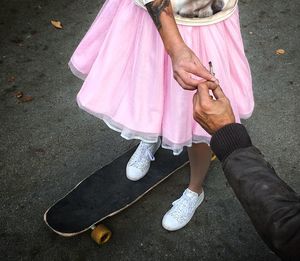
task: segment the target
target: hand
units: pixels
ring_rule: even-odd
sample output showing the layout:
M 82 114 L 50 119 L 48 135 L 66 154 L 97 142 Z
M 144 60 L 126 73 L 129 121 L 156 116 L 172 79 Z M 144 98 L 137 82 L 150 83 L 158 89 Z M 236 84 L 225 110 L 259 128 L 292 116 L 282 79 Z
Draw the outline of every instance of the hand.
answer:
M 209 81 L 213 81 L 213 82 L 217 81 L 215 77 L 204 67 L 198 58 L 190 48 L 183 43 L 180 47 L 176 48 L 177 49 L 170 54 L 172 61 L 174 78 L 184 90 L 196 90 L 199 83 L 199 79 L 192 78 L 192 74 L 193 75 L 197 76 Z
M 196 121 L 211 135 L 221 128 L 228 124 L 235 123 L 235 119 L 229 99 L 225 96 L 220 86 L 213 82 L 206 81 L 198 84 L 198 90 L 193 98 L 194 111 L 193 116 Z M 209 94 L 209 90 L 211 90 L 215 98 L 215 99 Z

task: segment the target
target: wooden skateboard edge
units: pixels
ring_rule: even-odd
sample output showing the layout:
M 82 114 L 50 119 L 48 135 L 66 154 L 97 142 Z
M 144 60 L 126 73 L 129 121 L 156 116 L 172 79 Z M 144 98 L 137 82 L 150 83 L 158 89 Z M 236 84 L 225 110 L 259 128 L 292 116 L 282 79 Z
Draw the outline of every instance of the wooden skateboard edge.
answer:
M 77 188 L 77 186 L 81 184 L 86 178 L 80 182 L 62 198 L 58 200 L 46 210 L 43 217 L 44 221 L 49 228 L 54 232 L 59 235 L 65 237 L 72 237 L 80 234 L 85 232 L 90 229 L 94 226 L 107 218 L 115 215 L 121 212 L 135 203 L 139 200 L 145 195 L 157 186 L 168 178 L 177 171 L 185 166 L 190 162 L 188 161 L 177 168 L 162 179 L 142 194 L 129 204 L 128 204 L 122 208 L 116 211 L 111 213 L 95 222 L 85 229 L 77 232 L 71 233 L 63 233 L 56 230 L 52 228 L 50 224 L 47 221 L 46 216 L 49 210 L 57 203 L 65 197 L 70 193 Z
M 47 221 L 46 216 L 49 210 L 60 201 L 68 195 L 73 191 L 83 182 L 87 179 L 94 173 L 99 169 L 95 169 L 96 170 L 92 171 L 92 174 L 86 177 L 78 183 L 62 197 L 54 202 L 45 212 L 43 216 L 43 219 L 47 226 L 54 232 L 62 236 L 67 237 L 71 237 L 77 235 L 78 233 L 62 233 L 53 229 Z M 102 168 L 109 165 L 117 159 L 134 148 L 134 147 L 125 151 L 122 155 L 115 158 L 108 163 L 103 166 Z M 89 229 L 89 228 L 84 231 L 80 232 L 79 231 L 79 234 L 84 232 Z M 91 228 L 93 226 L 92 224 Z

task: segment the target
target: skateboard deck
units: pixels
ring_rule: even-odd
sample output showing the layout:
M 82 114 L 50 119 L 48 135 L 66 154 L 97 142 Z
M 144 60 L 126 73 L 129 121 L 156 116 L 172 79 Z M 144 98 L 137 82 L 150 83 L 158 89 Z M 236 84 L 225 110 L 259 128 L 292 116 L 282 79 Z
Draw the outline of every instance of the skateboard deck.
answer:
M 156 160 L 152 162 L 148 173 L 145 177 L 138 181 L 131 181 L 126 178 L 126 165 L 132 155 L 137 148 L 135 147 L 125 153 L 107 165 L 96 171 L 78 184 L 67 194 L 48 209 L 44 215 L 44 221 L 53 231 L 60 235 L 65 237 L 74 236 L 94 227 L 98 223 L 108 217 L 116 214 L 133 204 L 152 189 L 180 168 L 188 163 L 188 157 L 186 149 L 178 156 L 174 156 L 171 151 L 163 149 L 159 149 L 155 155 Z

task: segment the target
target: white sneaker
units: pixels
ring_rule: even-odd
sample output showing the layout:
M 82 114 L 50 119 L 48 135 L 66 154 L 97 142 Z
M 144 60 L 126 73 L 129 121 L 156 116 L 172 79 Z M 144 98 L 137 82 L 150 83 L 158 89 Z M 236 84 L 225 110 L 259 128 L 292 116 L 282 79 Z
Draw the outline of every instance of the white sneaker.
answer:
M 204 196 L 204 191 L 199 195 L 189 189 L 186 189 L 181 197 L 172 203 L 173 207 L 165 214 L 162 221 L 162 225 L 166 230 L 173 231 L 183 228 L 190 221 L 194 214 L 198 206 L 203 202 Z
M 126 174 L 127 178 L 133 181 L 136 181 L 144 177 L 147 173 L 150 167 L 150 163 L 155 160 L 154 155 L 156 151 L 157 151 L 161 144 L 161 140 L 159 139 L 160 140 L 156 143 L 147 143 L 142 141 L 130 159 L 127 165 L 126 170 Z

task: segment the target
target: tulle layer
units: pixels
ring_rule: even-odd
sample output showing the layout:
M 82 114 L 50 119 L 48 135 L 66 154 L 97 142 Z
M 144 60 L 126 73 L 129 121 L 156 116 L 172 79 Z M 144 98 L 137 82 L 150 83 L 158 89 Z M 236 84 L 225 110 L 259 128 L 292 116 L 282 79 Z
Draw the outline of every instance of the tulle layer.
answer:
M 174 154 L 179 154 L 184 146 L 190 146 L 194 143 L 209 143 L 211 137 L 193 120 L 193 107 L 192 100 L 194 92 L 183 90 L 173 78 L 172 65 L 170 59 L 166 53 L 160 37 L 148 13 L 134 4 L 132 0 L 109 0 L 104 5 L 91 27 L 75 51 L 69 63 L 71 69 L 74 74 L 85 81 L 77 97 L 77 102 L 82 109 L 105 121 L 109 127 L 121 133 L 122 137 L 129 139 L 139 139 L 150 142 L 156 142 L 160 135 L 163 141 L 163 147 L 173 150 Z M 222 22 L 213 25 L 194 27 L 178 25 L 181 34 L 187 44 L 196 54 L 205 65 L 212 61 L 216 75 L 225 93 L 230 100 L 237 122 L 242 118 L 249 118 L 254 108 L 251 75 L 248 63 L 244 53 L 243 44 L 240 32 L 238 9 L 232 16 Z

